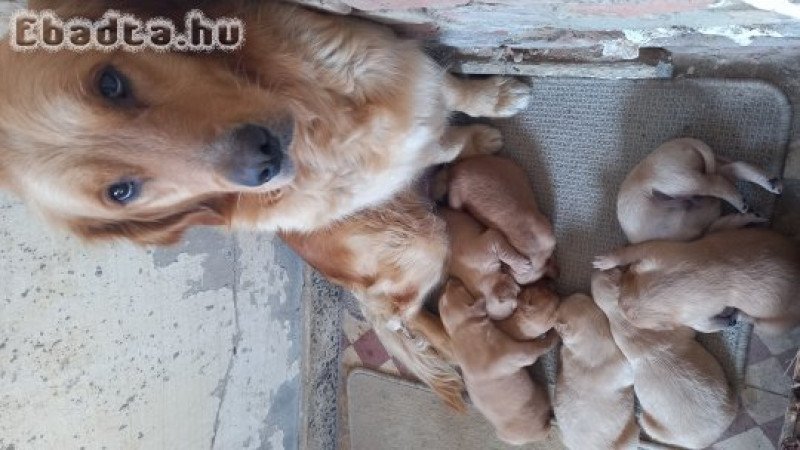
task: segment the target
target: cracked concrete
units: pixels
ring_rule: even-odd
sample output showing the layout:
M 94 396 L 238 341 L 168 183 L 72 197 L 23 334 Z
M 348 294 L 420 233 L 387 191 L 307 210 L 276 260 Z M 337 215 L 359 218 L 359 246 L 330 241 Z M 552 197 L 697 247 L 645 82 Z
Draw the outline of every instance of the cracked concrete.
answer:
M 231 235 L 212 230 L 194 230 L 178 248 L 149 250 L 122 243 L 89 247 L 58 231 L 50 229 L 18 201 L 5 196 L 0 197 L 0 287 L 0 448 L 128 448 L 221 449 L 236 448 L 297 449 L 300 394 L 300 293 L 302 286 L 302 263 L 271 236 L 248 234 Z

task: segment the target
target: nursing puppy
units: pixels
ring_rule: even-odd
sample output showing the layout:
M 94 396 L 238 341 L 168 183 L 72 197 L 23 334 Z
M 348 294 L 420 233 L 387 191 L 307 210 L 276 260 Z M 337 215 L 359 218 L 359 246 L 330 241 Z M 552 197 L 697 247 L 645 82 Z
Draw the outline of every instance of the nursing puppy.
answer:
M 605 270 L 617 267 L 628 266 L 621 280 L 619 306 L 626 317 L 636 326 L 661 330 L 686 326 L 702 332 L 714 332 L 729 326 L 730 319 L 717 317 L 728 307 L 738 309 L 746 320 L 752 320 L 760 331 L 780 333 L 800 324 L 800 249 L 798 244 L 773 231 L 765 229 L 739 229 L 714 232 L 692 242 L 651 241 L 624 247 L 596 259 L 594 267 Z
M 555 239 L 550 221 L 539 211 L 532 188 L 526 174 L 522 168 L 511 160 L 497 156 L 484 155 L 476 157 L 461 159 L 443 173 L 450 208 L 466 210 L 487 227 L 500 231 L 516 251 L 526 257 L 530 264 L 530 269 L 523 273 L 514 273 L 516 281 L 521 284 L 528 284 L 546 275 L 555 276 L 555 265 L 551 259 L 555 246 Z
M 446 285 L 439 307 L 444 327 L 451 338 L 455 357 L 461 367 L 469 395 L 476 407 L 495 428 L 498 438 L 508 443 L 518 445 L 546 439 L 550 428 L 551 408 L 549 398 L 544 388 L 533 381 L 525 368 L 555 345 L 557 337 L 552 331 L 540 340 L 516 341 L 504 333 L 488 318 L 484 302 L 473 298 L 460 282 L 452 278 Z
M 705 448 L 715 442 L 735 419 L 737 408 L 735 397 L 718 362 L 695 339 L 695 331 L 687 327 L 679 327 L 666 331 L 659 331 L 637 328 L 623 316 L 618 305 L 623 274 L 618 268 L 603 272 L 594 272 L 592 279 L 592 293 L 597 304 L 607 316 L 614 341 L 627 359 L 633 372 L 634 391 L 642 408 L 640 424 L 648 436 L 660 442 L 692 449 Z
M 639 429 L 634 413 L 633 373 L 630 365 L 613 340 L 607 318 L 590 297 L 582 294 L 575 294 L 562 301 L 558 309 L 555 328 L 561 338 L 560 360 L 553 403 L 556 419 L 565 445 L 572 450 L 585 450 L 636 449 L 639 441 Z
M 448 208 L 442 208 L 440 212 L 446 223 L 450 239 L 451 251 L 448 267 L 449 274 L 459 279 L 464 285 L 473 297 L 485 300 L 489 317 L 496 320 L 504 319 L 511 315 L 517 305 L 516 297 L 520 289 L 512 276 L 504 272 L 502 265 L 507 265 L 511 273 L 524 274 L 530 271 L 530 262 L 510 246 L 503 234 L 492 228 L 487 229 L 466 213 Z
M 633 168 L 621 185 L 617 200 L 617 216 L 620 224 L 629 241 L 635 243 L 656 239 L 690 240 L 698 237 L 708 230 L 716 228 L 714 223 L 720 219 L 721 209 L 720 199 L 724 200 L 743 213 L 749 209 L 734 184 L 737 180 L 745 180 L 756 184 L 771 192 L 778 194 L 782 191 L 782 184 L 777 178 L 771 178 L 761 170 L 745 162 L 732 162 L 715 155 L 709 146 L 699 140 L 690 138 L 679 138 L 664 143 Z M 737 220 L 740 225 L 765 221 L 754 214 L 723 217 L 723 223 Z
M 538 337 L 553 328 L 556 318 L 556 312 L 559 306 L 559 298 L 552 285 L 552 280 L 542 279 L 531 285 L 522 287 L 517 299 L 517 307 L 509 317 L 495 322 L 496 326 L 508 335 L 517 340 L 528 340 Z

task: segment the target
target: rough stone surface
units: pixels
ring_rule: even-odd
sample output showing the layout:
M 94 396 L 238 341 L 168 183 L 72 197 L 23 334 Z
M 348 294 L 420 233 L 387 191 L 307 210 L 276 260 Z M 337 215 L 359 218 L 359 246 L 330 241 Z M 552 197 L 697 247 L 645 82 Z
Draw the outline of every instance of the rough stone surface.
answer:
M 344 12 L 347 6 L 353 7 L 352 13 L 398 25 L 399 30 L 411 36 L 426 39 L 434 38 L 447 45 L 464 48 L 505 46 L 517 48 L 578 48 L 591 45 L 607 46 L 607 51 L 614 52 L 613 47 L 622 48 L 619 58 L 623 59 L 631 46 L 637 47 L 700 43 L 708 47 L 732 47 L 744 45 L 786 45 L 786 41 L 777 38 L 800 38 L 799 6 L 788 1 L 737 0 L 572 0 L 559 2 L 548 0 L 476 0 L 467 2 L 463 0 L 312 0 L 318 6 Z M 608 31 L 621 32 L 621 37 L 608 37 Z M 774 7 L 779 2 L 783 7 Z
M 224 234 L 211 230 L 195 230 L 182 245 L 171 249 L 146 250 L 125 244 L 90 247 L 47 227 L 16 200 L 0 198 L 0 287 L 0 448 L 238 448 L 296 449 L 298 445 L 301 334 L 299 297 L 302 284 L 301 262 L 270 236 Z

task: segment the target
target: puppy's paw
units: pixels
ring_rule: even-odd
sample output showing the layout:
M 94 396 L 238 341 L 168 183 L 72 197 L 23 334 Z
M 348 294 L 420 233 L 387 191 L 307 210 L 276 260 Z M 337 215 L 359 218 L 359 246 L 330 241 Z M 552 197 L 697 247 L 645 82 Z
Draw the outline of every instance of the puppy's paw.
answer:
M 745 214 L 753 212 L 753 210 L 751 206 L 743 199 L 742 198 L 740 205 L 739 207 L 738 205 L 739 212 Z
M 783 182 L 780 178 L 776 177 L 768 180 L 769 187 L 769 191 L 775 194 L 781 194 L 783 191 Z
M 528 105 L 530 100 L 530 87 L 524 83 L 513 78 L 505 77 L 495 77 L 497 89 L 496 101 L 492 113 L 492 117 L 510 117 L 525 109 Z
M 494 154 L 498 152 L 503 147 L 503 138 L 501 133 L 498 129 L 487 125 L 477 124 L 471 126 L 472 134 L 471 147 L 468 151 L 469 155 L 461 154 L 463 156 Z
M 601 256 L 596 256 L 592 264 L 594 268 L 599 270 L 606 271 L 614 268 L 618 266 L 618 264 L 616 260 L 613 256 L 609 255 L 599 255 Z
M 490 319 L 495 320 L 503 320 L 511 316 L 517 308 L 517 303 L 516 299 L 488 299 L 486 305 L 486 310 Z

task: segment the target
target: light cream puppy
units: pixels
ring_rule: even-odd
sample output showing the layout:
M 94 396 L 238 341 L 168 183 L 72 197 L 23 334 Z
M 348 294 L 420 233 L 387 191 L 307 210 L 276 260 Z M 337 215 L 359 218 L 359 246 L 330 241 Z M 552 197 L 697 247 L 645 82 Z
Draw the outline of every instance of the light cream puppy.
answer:
M 622 314 L 618 306 L 620 278 L 622 274 L 618 268 L 605 272 L 595 272 L 592 278 L 592 293 L 597 304 L 606 314 L 614 340 L 631 365 L 633 373 L 634 390 L 642 409 L 640 424 L 643 430 L 652 438 L 662 443 L 693 449 L 705 448 L 715 442 L 725 431 L 735 418 L 737 411 L 735 396 L 727 381 L 720 365 L 695 339 L 695 332 L 689 327 L 680 327 L 667 331 L 659 331 L 636 328 Z
M 512 315 L 505 319 L 496 322 L 497 326 L 504 332 L 516 340 L 525 340 L 538 337 L 553 328 L 556 318 L 556 313 L 560 300 L 552 285 L 552 281 L 548 279 L 542 279 L 533 284 L 523 287 L 517 298 L 517 306 Z
M 515 280 L 521 284 L 528 284 L 546 275 L 555 276 L 555 266 L 551 259 L 556 243 L 552 226 L 548 218 L 539 211 L 532 187 L 524 170 L 518 165 L 509 159 L 496 156 L 481 155 L 460 160 L 446 171 L 448 200 L 450 208 L 466 210 L 486 226 L 500 231 L 507 239 L 511 246 L 528 259 L 531 268 L 525 273 L 514 272 Z
M 557 336 L 554 332 L 548 333 L 544 338 L 519 342 L 505 334 L 488 318 L 483 301 L 474 299 L 459 281 L 452 279 L 447 284 L 440 303 L 440 312 L 445 329 L 451 337 L 454 355 L 462 370 L 465 383 L 470 397 L 477 408 L 495 428 L 498 438 L 508 443 L 518 445 L 546 439 L 550 428 L 551 406 L 546 390 L 532 380 L 525 368 L 533 363 L 556 344 Z
M 556 381 L 554 404 L 554 411 L 564 444 L 572 450 L 588 450 L 635 449 L 638 443 L 640 430 L 634 414 L 633 374 L 630 365 L 612 338 L 607 318 L 590 297 L 582 294 L 574 294 L 563 301 L 558 309 L 555 327 L 562 340 L 559 369 Z
M 635 243 L 655 239 L 690 240 L 698 237 L 708 230 L 716 228 L 715 223 L 721 216 L 721 199 L 726 201 L 743 213 L 749 209 L 733 183 L 738 180 L 745 180 L 756 184 L 771 192 L 778 194 L 782 191 L 782 183 L 776 178 L 771 178 L 761 170 L 745 162 L 732 162 L 716 156 L 708 145 L 696 139 L 680 138 L 664 143 L 633 168 L 621 185 L 617 200 L 617 216 L 620 224 L 629 241 Z M 723 218 L 723 223 L 735 220 L 741 225 L 766 221 L 753 213 Z
M 509 244 L 503 234 L 492 228 L 487 229 L 467 213 L 443 207 L 440 214 L 446 222 L 449 235 L 451 252 L 448 268 L 449 274 L 459 279 L 474 298 L 485 299 L 487 312 L 491 318 L 497 320 L 504 319 L 511 315 L 517 305 L 517 295 L 520 289 L 512 276 L 502 271 L 502 265 L 506 263 L 511 273 L 529 270 L 529 262 L 513 248 Z
M 601 269 L 629 266 L 622 278 L 619 304 L 622 311 L 636 326 L 653 329 L 668 329 L 677 325 L 690 327 L 702 332 L 716 332 L 729 325 L 730 318 L 718 317 L 727 307 L 739 309 L 746 320 L 752 320 L 760 331 L 780 333 L 800 324 L 800 249 L 798 244 L 773 231 L 765 229 L 740 229 L 715 232 L 693 242 L 653 241 L 627 246 L 596 259 L 595 267 Z

